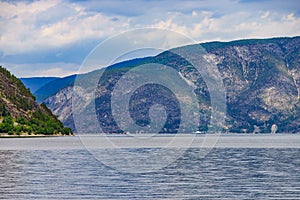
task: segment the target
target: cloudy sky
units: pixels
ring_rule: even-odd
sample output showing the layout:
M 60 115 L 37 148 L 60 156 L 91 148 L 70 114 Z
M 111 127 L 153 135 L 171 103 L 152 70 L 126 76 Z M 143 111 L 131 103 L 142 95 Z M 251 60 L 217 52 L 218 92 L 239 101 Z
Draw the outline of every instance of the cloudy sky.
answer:
M 167 28 L 186 35 L 199 42 L 218 40 L 225 41 L 248 38 L 263 38 L 285 36 L 295 36 L 300 35 L 300 0 L 294 0 L 226 0 L 210 1 L 200 0 L 196 1 L 188 0 L 109 0 L 92 1 L 79 0 L 68 1 L 58 0 L 24 1 L 0 1 L 0 64 L 7 68 L 19 77 L 44 76 L 64 76 L 76 73 L 82 62 L 92 49 L 100 42 L 112 36 L 128 30 L 147 27 Z

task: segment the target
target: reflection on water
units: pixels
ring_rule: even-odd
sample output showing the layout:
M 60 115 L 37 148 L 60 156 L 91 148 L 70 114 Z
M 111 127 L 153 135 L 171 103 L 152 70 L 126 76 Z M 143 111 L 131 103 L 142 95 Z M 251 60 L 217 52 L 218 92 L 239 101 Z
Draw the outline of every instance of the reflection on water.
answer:
M 220 148 L 214 149 L 203 159 L 199 158 L 199 148 L 191 148 L 178 160 L 157 172 L 140 174 L 124 173 L 114 170 L 98 162 L 93 156 L 83 149 L 13 151 L 0 151 L 0 199 L 78 199 L 161 199 L 215 199 L 219 198 L 224 199 L 300 199 L 300 148 L 294 148 Z

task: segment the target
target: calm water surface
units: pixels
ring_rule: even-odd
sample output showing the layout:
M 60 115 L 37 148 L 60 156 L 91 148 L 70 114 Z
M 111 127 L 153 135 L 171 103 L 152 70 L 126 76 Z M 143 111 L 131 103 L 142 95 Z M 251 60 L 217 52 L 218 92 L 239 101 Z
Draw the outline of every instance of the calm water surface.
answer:
M 102 164 L 88 151 L 82 145 L 78 137 L 57 138 L 7 139 L 0 139 L 0 199 L 219 199 L 300 199 L 300 136 L 291 136 L 232 136 L 222 136 L 216 146 L 203 158 L 198 157 L 203 149 L 192 145 L 179 159 L 167 166 L 157 171 L 148 173 L 127 173 L 113 169 L 109 166 Z M 157 148 L 131 148 L 127 150 L 139 152 L 151 151 L 156 152 Z M 99 149 L 103 151 L 108 149 Z

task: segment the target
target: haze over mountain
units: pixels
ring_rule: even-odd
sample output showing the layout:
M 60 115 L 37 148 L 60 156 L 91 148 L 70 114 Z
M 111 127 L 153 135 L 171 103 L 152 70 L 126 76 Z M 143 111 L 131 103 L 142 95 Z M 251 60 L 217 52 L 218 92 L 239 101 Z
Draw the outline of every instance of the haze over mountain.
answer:
M 31 93 L 35 93 L 38 89 L 50 82 L 54 80 L 58 79 L 58 77 L 31 77 L 33 78 L 29 77 L 31 78 L 20 78 L 20 79 L 25 86 L 25 87 L 30 89 Z
M 210 42 L 201 44 L 207 52 L 207 60 L 215 64 L 218 68 L 221 74 L 226 91 L 227 104 L 226 123 L 222 131 L 237 132 L 271 132 L 272 125 L 278 126 L 278 132 L 300 132 L 300 105 L 299 101 L 300 87 L 300 36 L 291 38 L 254 39 L 229 42 Z M 138 62 L 128 61 L 106 68 L 105 72 L 106 80 L 98 83 L 102 90 L 98 95 L 96 101 L 105 98 L 109 98 L 108 94 L 112 92 L 114 85 L 128 70 L 133 68 L 138 65 L 153 62 L 170 66 L 176 70 L 187 80 L 191 81 L 198 98 L 204 115 L 199 119 L 201 125 L 199 129 L 205 131 L 209 125 L 210 113 L 210 97 L 207 88 L 200 75 L 196 73 L 195 69 L 192 69 L 187 62 L 178 56 L 166 51 L 156 56 L 138 60 Z M 47 84 L 43 87 L 44 97 L 43 101 L 64 124 L 75 130 L 74 122 L 72 118 L 72 90 L 73 82 L 68 78 L 55 80 Z M 106 122 L 109 129 L 116 132 L 120 131 L 113 120 L 110 118 Z M 95 106 L 100 109 L 98 115 L 108 109 L 108 104 L 99 105 Z M 183 51 L 192 52 L 193 45 L 178 48 Z M 97 79 L 98 70 L 81 76 L 90 76 Z M 58 87 L 53 88 L 54 83 Z M 87 129 L 90 129 L 87 122 Z

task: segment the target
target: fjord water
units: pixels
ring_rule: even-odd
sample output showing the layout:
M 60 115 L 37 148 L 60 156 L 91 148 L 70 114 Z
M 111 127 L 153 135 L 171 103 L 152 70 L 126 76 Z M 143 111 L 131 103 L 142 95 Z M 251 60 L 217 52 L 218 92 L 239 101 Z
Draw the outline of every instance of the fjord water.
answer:
M 203 158 L 199 157 L 203 149 L 194 144 L 181 156 L 172 163 L 158 171 L 146 173 L 128 173 L 116 170 L 100 162 L 90 153 L 85 148 L 78 137 L 42 138 L 32 138 L 0 139 L 0 199 L 219 199 L 300 199 L 300 135 L 230 135 L 220 137 L 214 148 Z M 145 151 L 146 148 L 138 148 L 133 146 L 132 151 Z M 114 137 L 115 140 L 123 141 L 127 137 Z M 146 150 L 155 152 L 158 148 L 147 148 Z M 99 151 L 109 150 L 102 147 Z M 195 139 L 201 140 L 201 136 Z

